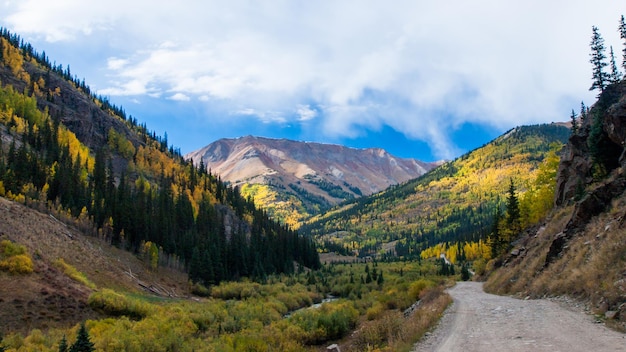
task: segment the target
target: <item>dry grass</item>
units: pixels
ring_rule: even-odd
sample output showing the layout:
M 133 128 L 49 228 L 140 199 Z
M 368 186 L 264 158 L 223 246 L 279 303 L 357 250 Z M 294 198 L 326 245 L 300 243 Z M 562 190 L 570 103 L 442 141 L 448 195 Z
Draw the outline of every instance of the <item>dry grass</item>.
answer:
M 524 258 L 499 269 L 492 274 L 485 285 L 487 291 L 503 294 L 516 294 L 523 297 L 528 296 L 537 297 L 566 295 L 587 302 L 594 313 L 602 315 L 608 310 L 622 310 L 618 316 L 619 321 L 611 324 L 626 327 L 626 273 L 626 225 L 624 221 L 626 214 L 626 196 L 621 196 L 611 204 L 610 210 L 592 219 L 585 229 L 571 239 L 564 250 L 562 255 L 546 267 L 545 258 L 554 235 L 562 231 L 572 211 L 572 207 L 560 210 L 552 219 L 541 236 L 529 239 L 526 254 Z
M 406 319 L 400 311 L 388 311 L 376 320 L 364 322 L 354 334 L 349 346 L 344 349 L 352 352 L 361 351 L 410 351 L 412 347 L 424 334 L 435 326 L 452 300 L 450 296 L 444 292 L 442 287 L 426 288 L 421 295 L 421 304 L 412 315 Z
M 88 287 L 93 290 L 97 288 L 95 284 L 88 279 L 84 274 L 71 265 L 66 263 L 63 258 L 59 258 L 53 262 L 54 266 L 63 271 L 67 275 L 74 280 Z
M 94 319 L 102 316 L 88 307 L 87 300 L 94 287 L 107 287 L 129 292 L 142 290 L 138 283 L 137 279 L 148 285 L 157 285 L 179 295 L 187 294 L 189 287 L 186 274 L 163 268 L 153 271 L 131 253 L 113 247 L 95 237 L 86 236 L 74 227 L 68 226 L 45 214 L 0 197 L 0 241 L 7 240 L 24 246 L 32 258 L 33 272 L 28 275 L 11 275 L 0 271 L 0 333 L 7 333 L 13 331 L 27 332 L 33 329 L 45 329 L 53 327 L 68 327 L 86 319 Z M 65 263 L 91 281 L 96 286 L 73 280 L 62 272 L 66 269 L 55 268 L 54 263 L 58 258 L 63 258 Z M 131 278 L 127 273 L 131 273 L 136 279 Z

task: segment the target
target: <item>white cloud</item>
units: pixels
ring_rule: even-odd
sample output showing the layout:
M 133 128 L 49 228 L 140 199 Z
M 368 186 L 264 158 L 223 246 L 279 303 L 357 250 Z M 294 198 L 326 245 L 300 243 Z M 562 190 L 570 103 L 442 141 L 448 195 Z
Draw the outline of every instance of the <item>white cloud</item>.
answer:
M 115 71 L 123 69 L 126 65 L 130 61 L 126 59 L 122 59 L 114 57 L 110 57 L 107 61 L 107 69 Z
M 9 23 L 14 31 L 21 33 L 35 33 L 43 36 L 50 42 L 70 40 L 80 35 L 90 35 L 97 31 L 108 30 L 112 28 L 115 16 L 106 2 L 86 2 L 79 0 L 47 1 L 36 0 L 28 0 L 13 2 L 5 2 L 8 8 L 4 22 Z
M 234 112 L 233 115 L 246 116 L 256 117 L 260 121 L 267 124 L 272 123 L 286 123 L 287 119 L 283 113 L 279 111 L 273 111 L 259 110 L 252 108 L 244 108 Z
M 591 25 L 598 25 L 608 45 L 619 46 L 616 30 L 623 4 L 612 1 L 492 1 L 488 0 L 439 2 L 358 0 L 305 2 L 191 1 L 132 1 L 110 0 L 106 2 L 24 0 L 8 4 L 2 20 L 19 33 L 45 37 L 49 41 L 73 41 L 78 45 L 99 40 L 114 48 L 124 47 L 124 54 L 113 50 L 106 64 L 110 79 L 97 85 L 109 87 L 98 92 L 109 95 L 194 97 L 209 104 L 231 105 L 230 111 L 242 115 L 242 106 L 250 107 L 251 115 L 266 123 L 310 120 L 324 124 L 312 126 L 329 135 L 355 137 L 366 129 L 389 125 L 411 138 L 425 139 L 441 158 L 457 152 L 449 137 L 449 131 L 468 121 L 505 128 L 520 124 L 567 119 L 569 110 L 583 100 L 590 104 L 595 93 L 587 91 L 591 74 L 588 52 Z
M 175 93 L 175 94 L 169 97 L 168 99 L 178 101 L 190 101 L 191 99 L 190 97 L 182 93 Z
M 317 115 L 317 111 L 311 108 L 310 105 L 298 105 L 296 110 L 296 114 L 299 116 L 299 120 L 302 121 L 308 121 L 314 119 Z

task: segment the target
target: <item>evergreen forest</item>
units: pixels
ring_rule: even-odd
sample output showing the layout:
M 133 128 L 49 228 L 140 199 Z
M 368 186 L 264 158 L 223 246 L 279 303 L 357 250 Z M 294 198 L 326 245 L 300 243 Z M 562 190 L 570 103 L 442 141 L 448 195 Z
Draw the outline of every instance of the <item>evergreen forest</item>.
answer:
M 271 219 L 249 199 L 244 199 L 237 188 L 228 187 L 201 165 L 194 165 L 182 158 L 179 151 L 168 145 L 167 137 L 158 137 L 105 98 L 92 94 L 88 86 L 71 73 L 70 68 L 50 63 L 45 53 L 38 53 L 16 35 L 0 29 L 0 123 L 0 195 L 41 208 L 48 208 L 73 219 L 110 243 L 136 253 L 151 251 L 155 265 L 167 266 L 186 271 L 191 280 L 210 285 L 242 277 L 262 278 L 269 274 L 294 272 L 294 262 L 301 266 L 316 269 L 320 264 L 315 245 L 310 239 Z M 95 122 L 86 134 L 82 129 L 89 121 L 73 121 L 71 116 L 87 110 Z

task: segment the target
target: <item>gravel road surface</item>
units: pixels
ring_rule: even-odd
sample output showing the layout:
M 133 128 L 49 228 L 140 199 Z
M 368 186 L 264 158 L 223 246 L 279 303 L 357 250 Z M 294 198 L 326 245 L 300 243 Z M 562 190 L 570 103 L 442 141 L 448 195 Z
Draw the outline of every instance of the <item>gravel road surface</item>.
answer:
M 594 317 L 545 299 L 533 300 L 524 300 L 490 294 L 483 292 L 482 283 L 474 282 L 460 282 L 448 291 L 454 302 L 447 310 L 437 328 L 414 347 L 415 352 L 430 351 L 453 352 L 502 351 L 513 352 L 526 351 L 575 352 L 626 351 L 626 335 L 609 329 L 602 324 L 596 323 Z

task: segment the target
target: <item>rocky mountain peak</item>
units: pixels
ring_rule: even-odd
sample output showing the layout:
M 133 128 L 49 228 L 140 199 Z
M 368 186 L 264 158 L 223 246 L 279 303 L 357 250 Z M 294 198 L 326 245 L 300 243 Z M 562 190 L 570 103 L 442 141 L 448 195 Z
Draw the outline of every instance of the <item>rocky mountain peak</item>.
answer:
M 398 158 L 379 148 L 361 149 L 350 148 L 338 145 L 249 136 L 232 139 L 220 139 L 197 151 L 188 154 L 185 158 L 193 160 L 196 165 L 201 161 L 214 173 L 220 175 L 221 179 L 234 185 L 255 184 L 267 185 L 280 194 L 280 198 L 288 202 L 292 199 L 297 198 L 304 203 L 304 207 L 310 209 L 310 213 L 314 213 L 345 200 L 381 191 L 392 185 L 398 184 L 420 176 L 439 164 L 423 162 L 415 159 Z

